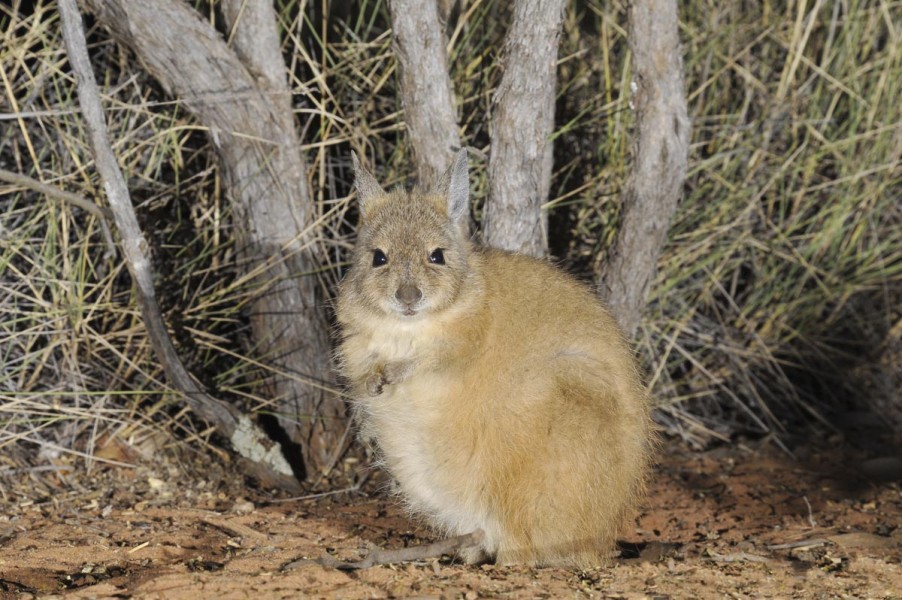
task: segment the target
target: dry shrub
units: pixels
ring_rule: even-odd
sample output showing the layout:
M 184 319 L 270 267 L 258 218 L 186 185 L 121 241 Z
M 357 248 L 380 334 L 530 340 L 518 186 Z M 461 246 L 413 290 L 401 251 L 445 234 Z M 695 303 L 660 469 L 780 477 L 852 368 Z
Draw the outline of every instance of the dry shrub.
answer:
M 686 194 L 670 236 L 638 342 L 667 428 L 696 444 L 746 431 L 758 435 L 791 431 L 802 422 L 829 422 L 829 408 L 870 403 L 855 393 L 880 359 L 902 306 L 902 127 L 898 105 L 902 84 L 902 9 L 884 2 L 749 3 L 689 1 L 681 4 L 687 86 L 694 129 Z M 70 204 L 0 182 L 0 470 L 96 460 L 97 445 L 114 435 L 136 444 L 162 429 L 205 444 L 210 432 L 189 417 L 165 386 L 158 363 L 150 351 L 120 256 L 108 256 L 97 218 Z M 93 27 L 90 39 L 95 72 L 104 89 L 111 134 L 154 256 L 158 290 L 174 337 L 190 368 L 209 388 L 252 411 L 267 411 L 270 403 L 254 393 L 267 372 L 247 335 L 243 308 L 256 289 L 236 274 L 229 208 L 208 138 L 174 98 L 168 98 L 103 31 Z M 279 3 L 287 62 L 322 231 L 326 295 L 332 292 L 354 232 L 348 153 L 353 147 L 376 165 L 380 180 L 408 185 L 414 170 L 406 143 L 384 2 L 331 3 Z M 570 6 L 561 51 L 553 197 L 549 202 L 553 253 L 565 266 L 591 282 L 616 229 L 619 195 L 629 171 L 631 113 L 628 108 L 629 57 L 625 39 L 625 3 L 588 0 Z M 0 6 L 0 166 L 103 204 L 78 112 L 53 2 L 42 0 Z M 469 0 L 450 21 L 452 70 L 464 140 L 476 150 L 488 150 L 492 89 L 497 80 L 507 3 Z M 471 160 L 477 219 L 485 196 L 484 164 L 477 151 Z M 875 407 L 899 406 L 896 397 Z

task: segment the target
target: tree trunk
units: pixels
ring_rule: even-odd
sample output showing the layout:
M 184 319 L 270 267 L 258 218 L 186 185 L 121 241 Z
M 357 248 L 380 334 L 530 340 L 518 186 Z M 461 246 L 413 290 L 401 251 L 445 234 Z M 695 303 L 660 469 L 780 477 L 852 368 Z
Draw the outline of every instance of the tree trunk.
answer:
M 599 291 L 628 335 L 632 335 L 639 323 L 660 254 L 666 241 L 668 229 L 678 204 L 687 168 L 690 128 L 683 82 L 682 60 L 678 34 L 677 4 L 675 0 L 633 0 L 629 12 L 629 41 L 633 59 L 633 75 L 631 104 L 636 114 L 636 130 L 633 168 L 623 197 L 623 218 L 611 254 L 600 275 Z
M 435 182 L 446 170 L 460 145 L 456 116 L 453 101 L 453 92 L 447 62 L 446 39 L 440 23 L 436 0 L 390 0 L 389 5 L 391 13 L 395 52 L 399 69 L 404 117 L 416 164 L 420 182 L 427 185 Z
M 96 166 L 101 178 L 113 218 L 120 233 L 124 258 L 130 274 L 136 284 L 141 313 L 151 344 L 162 363 L 168 379 L 181 393 L 188 406 L 201 417 L 214 425 L 221 434 L 230 439 L 233 447 L 245 459 L 244 466 L 266 485 L 273 485 L 297 491 L 298 484 L 278 444 L 272 445 L 264 434 L 234 407 L 207 395 L 190 375 L 178 356 L 162 317 L 155 293 L 147 244 L 139 227 L 126 183 L 110 144 L 99 91 L 90 65 L 82 19 L 74 0 L 59 0 L 58 5 L 69 62 L 76 77 L 79 102 Z
M 486 241 L 491 246 L 542 257 L 547 251 L 547 219 L 541 209 L 549 194 L 553 160 L 553 147 L 550 139 L 554 125 L 557 52 L 564 11 L 564 0 L 519 0 L 514 5 L 513 20 L 506 38 L 506 54 L 502 79 L 494 97 L 491 133 L 492 139 L 488 171 L 489 191 L 483 226 Z
M 325 312 L 317 298 L 316 262 L 312 249 L 314 209 L 290 110 L 290 97 L 275 28 L 275 15 L 269 2 L 243 2 L 224 2 L 223 10 L 232 26 L 234 53 L 213 28 L 180 0 L 129 1 L 125 0 L 84 0 L 102 23 L 136 53 L 144 66 L 209 129 L 226 177 L 242 268 L 264 285 L 249 310 L 257 352 L 273 369 L 263 393 L 273 398 L 286 434 L 304 449 L 304 465 L 309 477 L 329 465 L 346 425 L 341 396 L 323 391 L 329 380 L 329 349 Z

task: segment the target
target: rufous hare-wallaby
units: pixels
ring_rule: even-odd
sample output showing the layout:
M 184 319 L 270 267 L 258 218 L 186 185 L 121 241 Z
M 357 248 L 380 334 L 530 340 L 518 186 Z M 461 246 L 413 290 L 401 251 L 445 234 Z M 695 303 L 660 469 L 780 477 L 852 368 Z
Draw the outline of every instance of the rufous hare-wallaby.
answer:
M 446 533 L 457 535 L 480 529 L 484 532 L 482 547 L 462 557 L 470 562 L 493 558 L 499 563 L 587 567 L 604 563 L 643 486 L 653 438 L 648 401 L 630 347 L 610 314 L 588 288 L 542 260 L 474 245 L 468 233 L 468 172 L 466 152 L 462 150 L 445 176 L 428 192 L 385 191 L 353 156 L 361 220 L 351 267 L 341 284 L 336 308 L 341 334 L 338 356 L 362 439 L 374 446 L 409 509 Z

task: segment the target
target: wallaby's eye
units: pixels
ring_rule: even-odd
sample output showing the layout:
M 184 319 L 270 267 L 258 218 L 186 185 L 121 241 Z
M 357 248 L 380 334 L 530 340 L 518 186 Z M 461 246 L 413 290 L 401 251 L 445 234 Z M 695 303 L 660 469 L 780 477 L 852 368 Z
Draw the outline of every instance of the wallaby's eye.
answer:
M 385 253 L 381 249 L 377 249 L 373 251 L 373 259 L 372 266 L 377 267 L 387 264 L 388 259 Z
M 429 256 L 429 261 L 434 264 L 441 265 L 445 265 L 445 260 L 442 248 L 439 248 L 432 251 Z

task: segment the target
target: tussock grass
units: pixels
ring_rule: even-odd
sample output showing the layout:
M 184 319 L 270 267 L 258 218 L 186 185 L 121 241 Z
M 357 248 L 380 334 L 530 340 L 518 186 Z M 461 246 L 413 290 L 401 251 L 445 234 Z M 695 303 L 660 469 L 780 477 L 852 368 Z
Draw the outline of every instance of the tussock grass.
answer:
M 688 436 L 729 435 L 732 431 L 783 432 L 804 420 L 827 420 L 823 411 L 838 405 L 867 409 L 856 368 L 875 359 L 881 339 L 900 317 L 902 257 L 902 164 L 902 115 L 897 104 L 902 85 L 902 4 L 873 2 L 844 3 L 708 4 L 692 2 L 681 6 L 687 88 L 694 131 L 686 193 L 662 260 L 640 343 L 649 360 L 651 377 L 671 426 Z M 570 258 L 599 264 L 615 227 L 617 192 L 626 182 L 629 116 L 622 101 L 629 70 L 623 27 L 623 6 L 588 2 L 585 14 L 612 48 L 598 52 L 574 28 L 564 42 L 572 55 L 599 55 L 602 60 L 573 61 L 566 109 L 577 116 L 560 135 L 559 146 L 593 140 L 582 156 L 558 172 L 559 196 L 569 203 Z M 580 183 L 587 193 L 566 195 Z
M 902 316 L 902 116 L 902 3 L 893 1 L 714 3 L 691 0 L 680 4 L 688 91 L 694 127 L 687 191 L 671 233 L 639 340 L 665 426 L 695 443 L 741 434 L 791 433 L 802 421 L 830 423 L 830 408 L 869 403 L 858 395 L 862 364 L 880 362 L 881 343 Z M 110 435 L 139 441 L 162 429 L 204 444 L 209 435 L 166 391 L 161 370 L 149 348 L 121 259 L 108 256 L 97 217 L 66 202 L 45 197 L 21 186 L 0 182 L 0 475 L 4 469 L 87 462 Z M 267 410 L 270 403 L 254 391 L 269 370 L 248 338 L 243 306 L 259 290 L 237 275 L 229 209 L 213 153 L 202 129 L 99 29 L 89 39 L 114 141 L 154 255 L 157 285 L 167 320 L 188 366 L 208 387 L 251 410 Z M 406 143 L 385 4 L 370 0 L 322 14 L 320 3 L 282 2 L 280 24 L 321 230 L 325 294 L 332 292 L 354 234 L 348 153 L 352 147 L 374 164 L 382 181 L 410 185 L 414 170 Z M 554 179 L 549 203 L 554 258 L 590 282 L 616 232 L 619 196 L 628 175 L 632 116 L 627 106 L 630 72 L 624 3 L 587 0 L 571 4 L 562 38 Z M 85 144 L 53 2 L 0 6 L 0 166 L 101 203 L 101 193 Z M 451 58 L 463 137 L 472 148 L 488 150 L 492 89 L 499 79 L 506 3 L 470 0 L 452 23 Z M 485 191 L 485 162 L 471 158 L 478 218 Z

